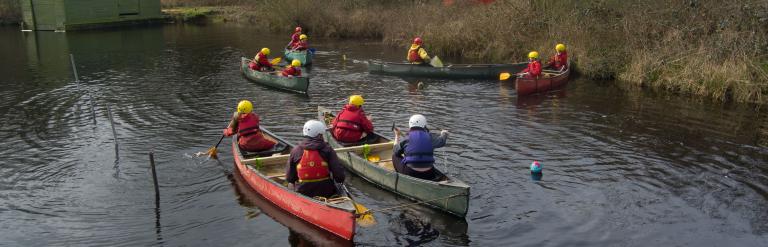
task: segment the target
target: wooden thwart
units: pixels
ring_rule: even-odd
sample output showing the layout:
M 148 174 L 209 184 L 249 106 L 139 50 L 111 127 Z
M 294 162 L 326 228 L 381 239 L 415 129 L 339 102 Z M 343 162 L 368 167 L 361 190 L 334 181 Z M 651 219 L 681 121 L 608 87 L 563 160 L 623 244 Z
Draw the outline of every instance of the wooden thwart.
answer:
M 272 165 L 285 164 L 289 159 L 290 155 L 280 155 L 276 156 L 264 157 L 259 158 L 245 159 L 241 161 L 248 165 L 255 165 L 258 163 L 263 166 L 268 165 Z M 371 153 L 379 152 L 384 150 L 388 150 L 393 148 L 394 142 L 385 142 L 387 143 L 370 144 L 368 145 Z M 351 152 L 362 153 L 365 145 L 356 146 L 339 148 L 333 149 L 338 153 Z

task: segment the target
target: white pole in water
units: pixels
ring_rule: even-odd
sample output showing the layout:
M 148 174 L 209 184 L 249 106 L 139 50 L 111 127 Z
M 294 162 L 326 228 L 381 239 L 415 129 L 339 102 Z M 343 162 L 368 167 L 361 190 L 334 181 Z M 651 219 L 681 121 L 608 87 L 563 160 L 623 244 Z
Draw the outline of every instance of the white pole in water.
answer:
M 79 89 L 79 79 L 78 74 L 77 72 L 75 63 L 73 54 L 68 54 L 70 55 L 70 59 L 72 68 L 73 71 L 76 84 L 78 87 Z
M 79 91 L 79 77 L 77 71 L 75 62 L 73 54 L 70 54 L 70 58 L 71 64 L 75 79 L 76 87 Z M 90 93 L 91 92 L 87 90 L 87 94 L 89 98 L 90 108 L 91 108 L 92 118 L 95 125 L 96 123 L 96 119 L 94 107 L 93 98 Z

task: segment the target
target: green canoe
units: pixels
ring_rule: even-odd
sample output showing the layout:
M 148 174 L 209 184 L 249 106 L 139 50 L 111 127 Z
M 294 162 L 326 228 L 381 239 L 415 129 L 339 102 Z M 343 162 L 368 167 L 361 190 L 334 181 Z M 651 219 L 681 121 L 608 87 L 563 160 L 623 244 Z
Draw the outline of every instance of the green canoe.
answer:
M 509 73 L 517 73 L 525 69 L 528 63 L 502 64 L 450 64 L 440 68 L 427 65 L 419 65 L 407 63 L 396 63 L 373 61 L 368 61 L 368 69 L 370 73 L 408 77 L 422 77 L 433 78 L 456 79 L 481 79 L 498 80 L 499 74 L 504 72 Z
M 295 59 L 297 59 L 301 62 L 302 66 L 303 68 L 312 64 L 313 53 L 309 52 L 309 50 L 299 51 L 294 51 L 286 49 L 284 52 L 286 60 L 285 61 L 289 63 Z
M 468 210 L 470 186 L 459 180 L 446 175 L 443 180 L 438 182 L 416 178 L 395 172 L 391 158 L 393 151 L 391 146 L 385 149 L 371 150 L 367 156 L 376 162 L 371 162 L 361 153 L 338 153 L 339 157 L 346 168 L 367 180 L 385 189 L 414 200 L 461 217 L 465 217 Z M 334 115 L 329 110 L 318 106 L 318 118 L 330 126 L 330 122 Z M 323 135 L 330 145 L 335 148 L 344 146 L 333 138 L 329 130 Z M 379 138 L 376 143 L 392 142 L 389 138 L 376 134 Z M 378 161 L 372 157 L 379 157 Z
M 250 69 L 248 65 L 251 60 L 247 58 L 243 57 L 241 61 L 241 70 L 246 78 L 257 83 L 275 88 L 294 92 L 307 93 L 309 84 L 309 78 L 305 76 L 300 76 L 291 78 L 277 75 L 276 72 L 261 72 Z

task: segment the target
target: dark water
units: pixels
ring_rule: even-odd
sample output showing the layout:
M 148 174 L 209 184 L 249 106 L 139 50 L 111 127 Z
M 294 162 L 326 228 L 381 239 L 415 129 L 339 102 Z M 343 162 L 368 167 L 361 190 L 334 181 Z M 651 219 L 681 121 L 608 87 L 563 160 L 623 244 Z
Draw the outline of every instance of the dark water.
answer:
M 264 35 L 239 26 L 170 26 L 107 31 L 20 33 L 14 28 L 0 30 L 0 138 L 0 245 L 98 245 L 121 246 L 153 245 L 276 246 L 313 244 L 344 245 L 271 207 L 245 186 L 233 170 L 231 151 L 223 144 L 219 162 L 193 156 L 215 143 L 239 99 L 253 100 L 265 126 L 294 142 L 300 140 L 300 124 L 314 116 L 315 106 L 341 107 L 336 103 L 353 93 L 363 93 L 377 129 L 388 129 L 393 120 L 405 127 L 409 114 L 424 113 L 434 128 L 447 128 L 453 133 L 447 147 L 438 151 L 439 167 L 472 185 L 471 210 L 464 220 L 422 206 L 376 213 L 377 225 L 359 229 L 354 242 L 359 245 L 508 246 L 764 246 L 768 245 L 768 125 L 765 112 L 756 112 L 741 106 L 718 105 L 670 96 L 620 90 L 611 84 L 574 79 L 565 92 L 544 97 L 518 98 L 511 83 L 494 81 L 452 81 L 422 80 L 428 86 L 420 91 L 415 80 L 369 75 L 360 60 L 375 58 L 396 61 L 403 59 L 403 51 L 364 41 L 312 40 L 319 52 L 313 70 L 309 97 L 274 91 L 246 81 L 238 72 L 239 58 L 268 45 L 277 53 L 289 36 Z M 375 210 L 408 202 L 352 176 L 350 189 L 359 201 Z M 160 208 L 156 208 L 148 160 L 149 151 L 155 152 L 161 195 Z M 543 162 L 544 176 L 540 182 L 533 182 L 526 166 L 534 159 Z M 81 82 L 75 84 L 68 59 L 74 53 Z M 113 135 L 108 110 L 112 113 L 117 139 Z

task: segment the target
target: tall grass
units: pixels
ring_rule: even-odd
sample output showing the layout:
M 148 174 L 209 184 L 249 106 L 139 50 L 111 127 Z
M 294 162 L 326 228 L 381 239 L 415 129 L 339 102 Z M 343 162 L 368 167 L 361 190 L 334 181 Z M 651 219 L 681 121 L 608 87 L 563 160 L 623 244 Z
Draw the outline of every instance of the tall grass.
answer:
M 17 0 L 0 0 L 0 24 L 7 24 L 16 23 L 20 22 L 21 16 L 21 11 Z
M 194 0 L 195 4 L 208 5 L 226 4 L 239 6 L 224 12 L 232 19 L 247 21 L 268 31 L 289 32 L 294 25 L 301 25 L 313 35 L 347 38 L 378 38 L 389 44 L 405 47 L 413 36 L 421 36 L 432 53 L 448 56 L 482 59 L 492 62 L 508 62 L 523 61 L 528 50 L 536 50 L 551 56 L 553 45 L 561 42 L 568 45 L 570 55 L 580 74 L 597 79 L 617 79 L 630 85 L 670 91 L 728 101 L 767 103 L 764 94 L 768 93 L 768 2 L 763 0 L 724 1 L 708 0 L 596 0 L 592 1 L 570 0 L 499 0 L 487 5 L 469 1 L 456 1 L 450 6 L 441 1 L 414 0 L 370 1 L 322 1 L 302 0 L 280 1 L 256 0 Z M 179 0 L 162 0 L 167 5 L 181 4 Z

